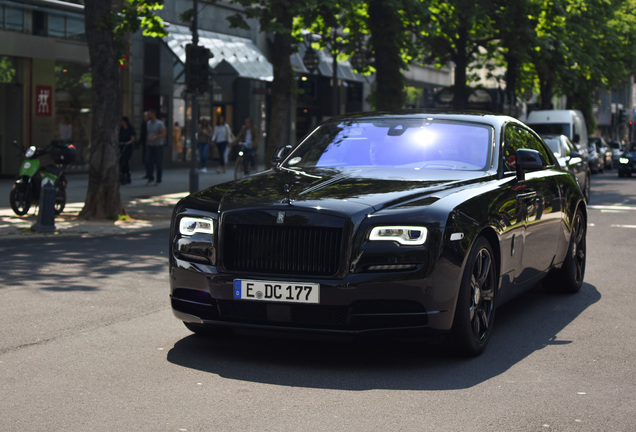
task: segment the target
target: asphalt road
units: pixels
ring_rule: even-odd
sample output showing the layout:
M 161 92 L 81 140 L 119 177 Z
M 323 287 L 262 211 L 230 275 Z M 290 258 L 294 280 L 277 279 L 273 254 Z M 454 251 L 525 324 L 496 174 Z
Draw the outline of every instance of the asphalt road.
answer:
M 636 179 L 619 179 L 614 171 L 593 176 L 589 215 L 587 275 L 581 292 L 573 296 L 548 294 L 541 286 L 499 309 L 493 338 L 485 354 L 475 359 L 457 359 L 433 345 L 401 340 L 348 343 L 267 339 L 247 336 L 211 341 L 195 338 L 171 313 L 168 300 L 167 231 L 163 230 L 123 237 L 30 239 L 21 242 L 0 240 L 0 329 L 0 431 L 13 431 L 493 431 L 636 431 L 636 330 L 633 270 L 636 260 Z

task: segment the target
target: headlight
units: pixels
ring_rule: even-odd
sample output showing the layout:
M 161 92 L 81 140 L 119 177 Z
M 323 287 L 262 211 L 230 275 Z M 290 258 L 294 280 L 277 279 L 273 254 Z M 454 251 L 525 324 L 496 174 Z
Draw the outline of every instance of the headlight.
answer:
M 421 245 L 425 243 L 427 235 L 427 230 L 425 227 L 407 226 L 380 226 L 372 229 L 368 240 L 377 241 L 395 241 L 403 245 Z
M 25 155 L 28 158 L 32 157 L 35 153 L 36 152 L 36 148 L 35 146 L 31 146 L 26 150 Z
M 627 164 L 629 163 L 629 159 L 628 158 L 624 158 L 622 157 L 618 159 L 621 164 Z
M 213 234 L 213 222 L 211 219 L 199 218 L 188 217 L 184 217 L 180 219 L 179 227 L 179 231 L 181 235 L 190 236 L 197 233 L 208 234 Z

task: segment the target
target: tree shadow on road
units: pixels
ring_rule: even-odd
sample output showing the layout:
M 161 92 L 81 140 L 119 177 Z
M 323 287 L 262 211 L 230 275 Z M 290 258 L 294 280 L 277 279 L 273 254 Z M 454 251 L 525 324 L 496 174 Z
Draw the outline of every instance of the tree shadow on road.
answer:
M 18 288 L 23 287 L 35 287 L 50 292 L 99 291 L 105 280 L 119 273 L 134 273 L 135 277 L 154 276 L 167 271 L 167 243 L 163 240 L 167 235 L 165 231 L 138 233 L 134 236 L 120 235 L 116 236 L 87 238 L 75 237 L 68 237 L 21 240 L 3 243 L 3 262 L 0 268 L 0 278 L 3 282 L 0 289 L 8 287 Z M 152 237 L 162 237 L 162 250 L 157 250 L 156 241 L 148 241 Z M 131 251 L 136 251 L 134 256 Z
M 600 300 L 601 296 L 594 286 L 585 283 L 577 295 L 558 295 L 549 293 L 539 286 L 498 309 L 495 329 L 488 348 L 484 354 L 476 358 L 459 358 L 448 352 L 443 344 L 425 343 L 419 340 L 379 339 L 345 342 L 298 340 L 235 335 L 227 338 L 206 339 L 193 335 L 180 340 L 169 352 L 167 358 L 173 364 L 215 374 L 230 379 L 287 386 L 347 390 L 394 389 L 405 390 L 444 390 L 469 388 L 503 373 L 523 359 L 544 348 L 583 342 L 559 339 L 559 333 L 588 308 Z

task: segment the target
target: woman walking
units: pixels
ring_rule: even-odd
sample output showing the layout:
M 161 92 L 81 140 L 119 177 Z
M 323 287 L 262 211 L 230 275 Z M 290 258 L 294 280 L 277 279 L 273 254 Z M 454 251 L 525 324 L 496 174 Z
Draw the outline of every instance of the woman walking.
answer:
M 225 119 L 223 116 L 219 116 L 218 120 L 213 132 L 212 140 L 216 145 L 218 150 L 219 156 L 219 166 L 216 171 L 219 173 L 226 173 L 225 162 L 225 152 L 229 142 L 233 139 L 233 135 L 229 126 L 225 123 Z
M 212 133 L 212 129 L 207 119 L 201 119 L 198 127 L 197 140 L 201 167 L 200 172 L 207 172 L 206 165 L 207 167 L 207 156 L 209 148 Z

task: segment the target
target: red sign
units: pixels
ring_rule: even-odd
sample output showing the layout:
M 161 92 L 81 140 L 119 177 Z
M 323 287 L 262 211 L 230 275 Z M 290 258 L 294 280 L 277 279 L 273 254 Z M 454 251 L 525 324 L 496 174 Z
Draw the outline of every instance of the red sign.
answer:
M 52 87 L 50 86 L 45 86 L 37 85 L 35 94 L 36 100 L 35 99 L 36 108 L 36 116 L 52 116 L 52 98 L 53 100 Z

